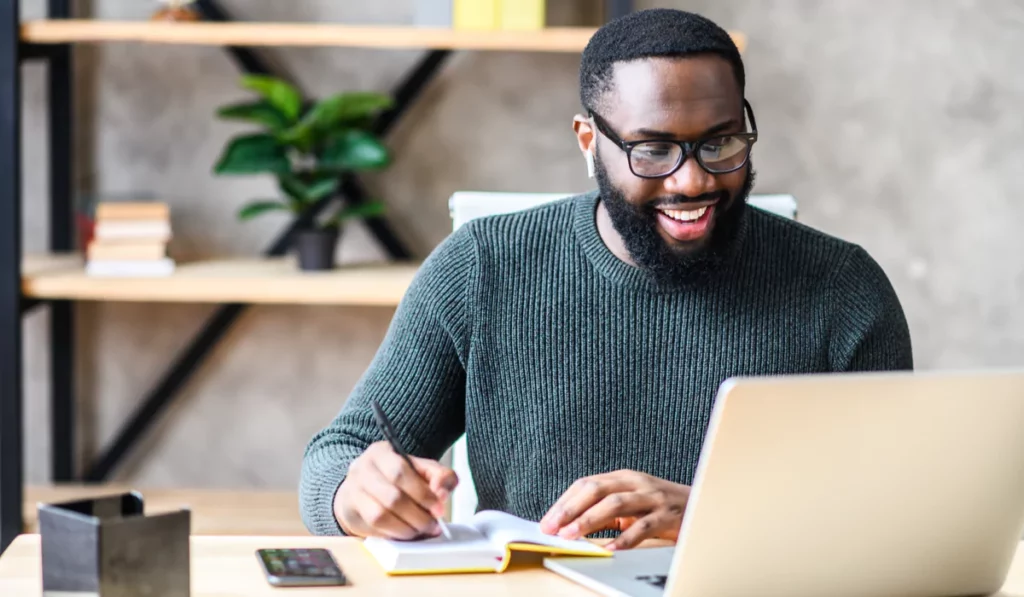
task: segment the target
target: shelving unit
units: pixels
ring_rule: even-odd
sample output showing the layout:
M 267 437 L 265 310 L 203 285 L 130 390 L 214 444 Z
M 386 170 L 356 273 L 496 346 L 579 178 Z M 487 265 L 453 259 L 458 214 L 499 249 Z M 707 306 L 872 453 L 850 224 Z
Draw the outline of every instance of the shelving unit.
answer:
M 481 31 L 311 23 L 235 23 L 214 0 L 195 1 L 206 21 L 195 23 L 104 21 L 71 19 L 71 0 L 48 0 L 48 19 L 20 22 L 20 0 L 0 1 L 0 169 L 0 299 L 0 419 L 0 553 L 24 530 L 22 353 L 21 318 L 30 309 L 45 304 L 50 314 L 52 477 L 55 482 L 102 482 L 149 428 L 249 304 L 365 305 L 393 308 L 400 300 L 419 266 L 383 217 L 366 220 L 369 230 L 392 259 L 392 264 L 348 266 L 325 273 L 300 273 L 284 255 L 290 236 L 302 222 L 293 222 L 265 251 L 262 259 L 216 259 L 182 264 L 170 278 L 102 279 L 85 276 L 81 256 L 74 254 L 72 216 L 73 45 L 102 43 L 199 45 L 223 47 L 244 72 L 272 74 L 272 69 L 249 47 L 300 46 L 427 50 L 393 90 L 396 105 L 373 124 L 374 133 L 384 136 L 434 77 L 452 51 L 581 52 L 595 30 L 590 28 L 552 28 L 533 32 Z M 207 302 L 221 306 L 129 417 L 114 440 L 80 476 L 74 461 L 75 400 L 73 302 L 85 301 Z M 48 255 L 21 255 L 21 65 L 25 60 L 45 59 L 48 79 L 50 214 Z M 312 215 L 337 198 L 358 205 L 367 197 L 358 179 L 347 175 L 342 177 L 338 196 L 321 202 Z M 747 44 L 743 34 L 732 34 L 741 52 Z

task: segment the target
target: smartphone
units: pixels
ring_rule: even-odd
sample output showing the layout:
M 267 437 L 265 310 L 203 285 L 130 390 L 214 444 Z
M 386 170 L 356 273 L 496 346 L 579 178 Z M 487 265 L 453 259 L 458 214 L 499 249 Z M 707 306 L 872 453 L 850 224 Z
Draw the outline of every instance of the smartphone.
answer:
M 322 548 L 300 549 L 288 548 L 284 549 L 259 549 L 256 553 L 269 583 L 276 587 L 319 586 L 343 586 L 347 584 L 346 577 L 329 551 Z

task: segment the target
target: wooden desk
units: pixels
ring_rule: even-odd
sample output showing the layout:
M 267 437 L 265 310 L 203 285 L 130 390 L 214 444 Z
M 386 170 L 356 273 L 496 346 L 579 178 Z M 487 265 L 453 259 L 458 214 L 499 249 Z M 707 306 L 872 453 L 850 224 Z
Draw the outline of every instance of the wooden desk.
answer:
M 295 591 L 303 597 L 334 597 L 436 595 L 445 597 L 462 595 L 487 596 L 526 595 L 593 596 L 591 592 L 542 568 L 538 559 L 522 561 L 501 574 L 477 574 L 395 577 L 387 577 L 356 539 L 330 537 L 249 537 L 192 536 L 192 597 L 280 597 L 291 592 L 271 588 L 264 579 L 255 555 L 255 550 L 262 547 L 324 547 L 330 549 L 350 580 L 350 585 L 342 588 L 304 588 Z M 0 559 L 0 596 L 42 597 L 39 535 L 26 534 L 18 537 Z M 1024 543 L 1022 543 L 1009 574 L 1008 580 L 998 597 L 1024 597 Z
M 447 597 L 461 595 L 486 596 L 523 595 L 592 596 L 591 592 L 543 569 L 536 559 L 512 567 L 502 574 L 481 574 L 387 577 L 357 539 L 329 537 L 236 537 L 192 536 L 191 597 L 281 597 L 291 593 L 282 589 L 273 589 L 265 580 L 255 556 L 255 549 L 266 547 L 324 547 L 329 548 L 349 579 L 351 586 L 331 588 L 302 588 L 294 591 L 304 597 L 335 597 L 437 595 Z M 42 597 L 39 535 L 26 534 L 18 537 L 0 559 L 0 596 Z

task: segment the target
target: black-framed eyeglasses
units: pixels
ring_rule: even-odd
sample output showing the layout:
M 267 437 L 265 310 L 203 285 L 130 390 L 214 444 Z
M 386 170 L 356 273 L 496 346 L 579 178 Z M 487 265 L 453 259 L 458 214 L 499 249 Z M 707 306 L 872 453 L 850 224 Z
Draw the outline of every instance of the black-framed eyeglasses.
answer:
M 691 154 L 695 156 L 699 165 L 710 174 L 724 174 L 738 170 L 747 164 L 751 149 L 758 136 L 753 110 L 745 98 L 743 102 L 751 127 L 751 132 L 720 134 L 693 142 L 673 140 L 649 140 L 625 141 L 615 133 L 605 120 L 592 111 L 589 112 L 599 131 L 626 153 L 630 168 L 634 175 L 643 178 L 663 178 L 676 172 Z

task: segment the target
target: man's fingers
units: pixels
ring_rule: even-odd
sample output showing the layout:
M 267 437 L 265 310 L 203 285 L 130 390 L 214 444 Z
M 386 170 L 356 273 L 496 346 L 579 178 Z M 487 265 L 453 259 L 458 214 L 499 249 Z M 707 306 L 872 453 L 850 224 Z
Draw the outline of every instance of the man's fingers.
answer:
M 576 518 L 574 512 L 580 512 L 599 500 L 605 495 L 601 493 L 605 475 L 600 475 L 580 479 L 573 483 L 560 497 L 541 520 L 540 525 L 542 531 L 553 535 Z
M 383 474 L 378 467 L 367 467 L 362 482 L 365 492 L 373 498 L 375 502 L 399 520 L 413 532 L 414 536 L 437 533 L 436 522 L 430 513 Z
M 363 491 L 356 498 L 355 508 L 361 521 L 368 529 L 363 536 L 378 536 L 391 539 L 408 540 L 415 538 L 421 534 L 411 527 L 381 503 L 369 492 Z
M 646 515 L 658 505 L 649 495 L 632 492 L 625 493 L 616 493 L 606 496 L 593 506 L 578 516 L 575 521 L 564 527 L 558 532 L 559 536 L 568 539 L 577 539 L 598 531 L 617 528 L 615 519 L 625 517 L 636 517 Z
M 578 480 L 567 488 L 539 521 L 541 531 L 546 533 L 553 534 L 557 532 L 561 527 L 561 518 L 564 505 L 573 498 L 575 494 L 579 489 L 583 481 Z
M 444 513 L 444 501 L 457 481 L 455 474 L 435 461 L 411 458 L 412 466 L 385 441 L 372 443 L 350 466 L 347 477 L 336 494 L 333 503 L 335 517 L 345 534 L 360 536 L 381 536 L 399 539 L 410 539 L 425 535 L 439 535 L 440 529 L 431 508 L 439 511 L 438 517 Z M 434 490 L 432 483 L 445 490 Z
M 380 458 L 373 463 L 387 481 L 398 488 L 427 512 L 433 512 L 435 516 L 439 510 L 442 514 L 445 506 L 437 493 L 430 488 L 429 478 L 424 477 L 418 469 L 409 466 L 406 460 L 396 455 L 394 457 Z
M 363 537 L 367 535 L 368 529 L 355 507 L 357 501 L 353 499 L 351 494 L 356 493 L 344 484 L 343 484 L 334 503 L 334 514 L 339 526 L 346 535 Z
M 610 494 L 631 489 L 630 484 L 625 475 L 618 473 L 609 473 L 579 480 L 570 487 L 549 511 L 541 521 L 541 530 L 550 533 L 557 533 L 561 528 L 574 522 L 578 516 L 589 509 L 606 496 Z
M 612 550 L 632 549 L 645 540 L 653 537 L 673 524 L 678 524 L 678 519 L 665 511 L 657 511 L 641 518 L 624 531 L 612 542 L 606 548 Z
M 411 457 L 413 463 L 417 473 L 426 479 L 425 482 L 430 490 L 436 497 L 439 502 L 436 507 L 435 515 L 440 516 L 444 514 L 444 502 L 457 486 L 459 481 L 457 474 L 451 469 L 433 460 Z

